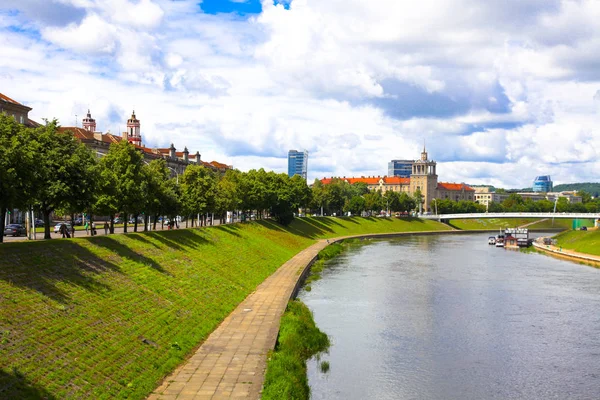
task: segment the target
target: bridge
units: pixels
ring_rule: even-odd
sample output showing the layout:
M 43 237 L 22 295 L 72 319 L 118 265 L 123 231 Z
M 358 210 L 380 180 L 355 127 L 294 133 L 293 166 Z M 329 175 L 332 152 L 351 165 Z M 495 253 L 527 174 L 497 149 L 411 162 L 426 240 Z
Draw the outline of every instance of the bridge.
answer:
M 506 213 L 476 213 L 454 214 L 432 214 L 428 215 L 424 214 L 420 214 L 418 217 L 422 219 L 439 220 L 466 219 L 479 219 L 502 218 L 549 218 L 572 219 L 600 219 L 600 213 L 558 213 L 522 212 L 508 212 Z

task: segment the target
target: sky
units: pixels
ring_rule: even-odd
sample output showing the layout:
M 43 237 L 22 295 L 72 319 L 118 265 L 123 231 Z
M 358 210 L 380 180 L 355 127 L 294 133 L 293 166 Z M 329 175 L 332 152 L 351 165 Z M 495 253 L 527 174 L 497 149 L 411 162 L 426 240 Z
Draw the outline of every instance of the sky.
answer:
M 78 125 L 89 108 L 101 132 L 121 133 L 133 109 L 141 123 L 143 142 L 148 147 L 187 147 L 192 154 L 199 150 L 204 161 L 219 161 L 244 171 L 255 168 L 287 172 L 287 150 L 309 150 L 308 180 L 334 176 L 384 176 L 391 159 L 418 159 L 425 143 L 430 158 L 438 162 L 438 180 L 510 188 L 529 188 L 536 175 L 551 175 L 555 183 L 600 181 L 600 0 L 422 0 L 415 2 L 392 0 L 4 0 L 0 1 L 0 92 L 30 107 L 32 120 L 57 118 L 62 126 Z

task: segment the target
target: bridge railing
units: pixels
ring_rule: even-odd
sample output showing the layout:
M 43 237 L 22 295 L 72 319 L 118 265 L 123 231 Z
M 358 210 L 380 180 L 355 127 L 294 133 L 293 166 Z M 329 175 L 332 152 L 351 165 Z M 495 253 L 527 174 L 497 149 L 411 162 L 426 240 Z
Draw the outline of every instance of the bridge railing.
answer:
M 424 215 L 426 214 L 419 215 L 419 218 L 437 220 L 465 219 L 492 218 L 549 218 L 572 219 L 600 219 L 600 213 L 546 213 L 524 212 L 509 212 L 507 213 L 477 213 L 455 214 L 434 214 Z

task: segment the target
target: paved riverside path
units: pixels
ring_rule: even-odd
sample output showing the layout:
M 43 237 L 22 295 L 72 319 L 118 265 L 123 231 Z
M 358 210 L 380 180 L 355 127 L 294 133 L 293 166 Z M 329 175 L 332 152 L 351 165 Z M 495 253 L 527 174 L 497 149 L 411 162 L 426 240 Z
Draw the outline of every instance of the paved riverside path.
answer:
M 267 353 L 275 347 L 281 317 L 304 269 L 327 244 L 327 240 L 321 240 L 294 256 L 263 282 L 229 315 L 207 339 L 190 359 L 164 380 L 163 384 L 150 395 L 151 400 L 166 399 L 258 399 L 263 385 Z M 329 242 L 336 241 L 330 238 Z
M 299 282 L 299 278 L 308 265 L 315 259 L 318 253 L 330 243 L 351 238 L 378 238 L 394 236 L 448 233 L 455 235 L 466 231 L 444 230 L 413 232 L 366 234 L 326 239 L 321 240 L 302 251 L 285 263 L 262 283 L 213 331 L 192 357 L 183 364 L 172 374 L 149 396 L 148 400 L 158 400 L 259 399 L 263 384 L 268 352 L 274 349 L 278 334 L 281 317 Z
M 533 242 L 534 247 L 542 251 L 554 254 L 560 257 L 564 257 L 569 258 L 574 261 L 578 260 L 590 262 L 600 265 L 600 256 L 593 255 L 591 254 L 583 253 L 568 249 L 565 249 L 560 246 L 550 245 L 546 245 L 539 241 L 544 238 L 539 238 Z

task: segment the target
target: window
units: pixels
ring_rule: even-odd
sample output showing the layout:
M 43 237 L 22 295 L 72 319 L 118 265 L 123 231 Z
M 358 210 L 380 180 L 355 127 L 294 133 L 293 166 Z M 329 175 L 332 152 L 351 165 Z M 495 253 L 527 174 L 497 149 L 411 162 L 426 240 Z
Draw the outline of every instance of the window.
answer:
M 24 124 L 24 118 L 22 114 L 20 117 L 20 123 L 23 124 Z

